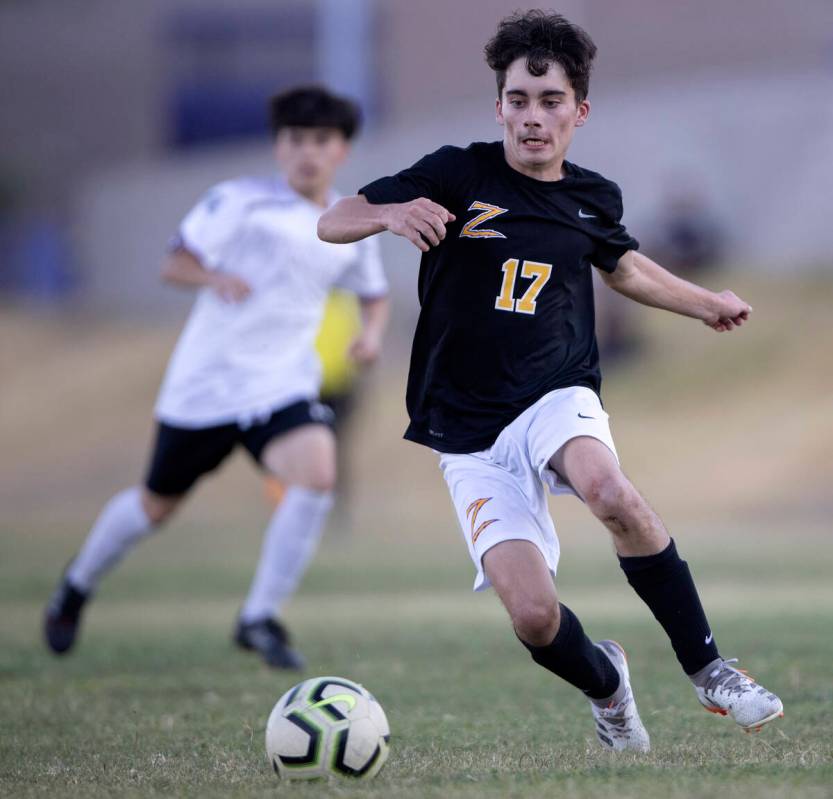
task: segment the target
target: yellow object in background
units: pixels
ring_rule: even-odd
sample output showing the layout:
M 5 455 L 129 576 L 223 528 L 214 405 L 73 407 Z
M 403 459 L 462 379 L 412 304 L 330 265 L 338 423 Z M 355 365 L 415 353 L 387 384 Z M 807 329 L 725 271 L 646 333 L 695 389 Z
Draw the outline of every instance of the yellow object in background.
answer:
M 361 315 L 358 301 L 352 293 L 335 290 L 329 296 L 316 342 L 316 349 L 322 365 L 322 381 L 320 395 L 325 402 L 328 395 L 342 395 L 349 392 L 357 375 L 356 364 L 349 354 L 349 347 L 361 330 Z

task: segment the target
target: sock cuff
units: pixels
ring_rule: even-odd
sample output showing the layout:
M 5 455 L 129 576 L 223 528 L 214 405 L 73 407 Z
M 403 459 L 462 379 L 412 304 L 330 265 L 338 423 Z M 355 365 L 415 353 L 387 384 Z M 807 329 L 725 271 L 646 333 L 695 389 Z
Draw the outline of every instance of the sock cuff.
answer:
M 137 527 L 152 528 L 158 526 L 152 522 L 147 513 L 142 502 L 142 488 L 138 486 L 133 486 L 122 491 L 111 499 L 109 504 L 114 506 L 118 505 L 123 512 L 130 515 L 132 523 Z
M 620 566 L 626 574 L 631 574 L 664 567 L 669 568 L 677 567 L 680 563 L 684 563 L 679 556 L 674 540 L 672 538 L 669 544 L 665 549 L 658 553 L 646 556 L 618 556 Z
M 543 646 L 535 646 L 526 642 L 519 638 L 521 642 L 533 655 L 537 652 L 541 652 L 564 644 L 571 637 L 576 619 L 575 614 L 566 606 L 559 602 L 560 618 L 559 627 L 554 638 L 550 643 Z
M 322 491 L 302 486 L 293 485 L 287 488 L 284 502 L 290 501 L 301 503 L 312 508 L 324 510 L 328 510 L 333 505 L 334 499 L 334 491 Z
M 559 602 L 560 621 L 558 630 L 551 646 L 557 646 L 569 640 L 573 633 L 577 620 L 576 616 L 569 607 Z

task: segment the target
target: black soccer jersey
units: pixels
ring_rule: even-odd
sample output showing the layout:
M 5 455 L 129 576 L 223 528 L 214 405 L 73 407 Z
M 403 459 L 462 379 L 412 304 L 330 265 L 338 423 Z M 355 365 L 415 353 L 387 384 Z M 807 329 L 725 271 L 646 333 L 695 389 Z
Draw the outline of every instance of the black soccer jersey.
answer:
M 533 179 L 512 169 L 505 160 L 501 142 L 472 144 L 468 148 L 444 147 L 396 175 L 380 179 L 359 190 L 372 203 L 400 203 L 427 196 L 457 216 L 447 227 L 446 239 L 422 256 L 419 278 L 420 314 L 413 345 L 407 391 L 407 406 L 411 422 L 404 437 L 446 453 L 467 453 L 489 448 L 505 426 L 545 394 L 560 387 L 585 386 L 599 392 L 601 380 L 596 340 L 591 264 L 611 273 L 624 253 L 639 246 L 621 224 L 622 204 L 619 186 L 597 174 L 565 162 L 563 180 L 550 182 Z

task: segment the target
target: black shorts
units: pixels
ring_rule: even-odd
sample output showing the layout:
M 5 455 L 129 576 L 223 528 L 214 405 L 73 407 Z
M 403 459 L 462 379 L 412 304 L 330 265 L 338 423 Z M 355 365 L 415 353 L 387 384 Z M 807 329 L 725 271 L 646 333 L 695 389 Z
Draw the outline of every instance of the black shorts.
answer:
M 235 423 L 205 428 L 184 428 L 158 423 L 157 436 L 145 485 L 153 493 L 165 496 L 176 496 L 186 493 L 200 477 L 218 467 L 238 444 L 242 445 L 260 466 L 263 451 L 271 440 L 295 428 L 309 424 L 322 424 L 332 427 L 334 417 L 331 409 L 319 402 L 304 400 L 277 410 L 264 423 L 257 423 L 245 429 Z

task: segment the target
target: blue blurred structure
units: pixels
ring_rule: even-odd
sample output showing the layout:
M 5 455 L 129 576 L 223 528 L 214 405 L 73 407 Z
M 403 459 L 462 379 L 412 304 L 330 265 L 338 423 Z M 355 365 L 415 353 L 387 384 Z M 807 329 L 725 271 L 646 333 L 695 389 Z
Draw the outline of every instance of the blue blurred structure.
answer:
M 176 148 L 265 136 L 268 131 L 267 101 L 276 91 L 298 83 L 309 82 L 315 77 L 315 53 L 310 45 L 316 34 L 316 18 L 312 7 L 282 8 L 269 7 L 236 9 L 193 8 L 173 13 L 166 38 L 175 58 L 169 78 L 171 85 L 169 140 Z
M 77 273 L 73 270 L 71 253 L 64 226 L 46 215 L 31 215 L 21 219 L 11 216 L 3 217 L 0 221 L 0 252 L 4 253 L 0 267 L 0 291 L 19 294 L 31 299 L 42 301 L 53 301 L 65 298 L 76 287 Z

